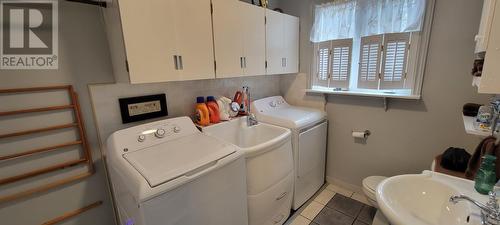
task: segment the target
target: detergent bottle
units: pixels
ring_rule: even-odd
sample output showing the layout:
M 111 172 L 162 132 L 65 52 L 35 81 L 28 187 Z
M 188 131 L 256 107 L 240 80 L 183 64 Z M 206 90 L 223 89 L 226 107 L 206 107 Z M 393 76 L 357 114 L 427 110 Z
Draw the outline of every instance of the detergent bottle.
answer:
M 197 97 L 196 111 L 195 116 L 195 121 L 198 125 L 205 126 L 209 125 L 210 123 L 209 111 L 207 105 L 206 106 L 204 97 Z
M 219 123 L 220 121 L 220 113 L 218 105 L 214 97 L 215 96 L 208 96 L 207 99 L 207 103 L 206 103 L 209 113 L 210 124 L 211 123 Z

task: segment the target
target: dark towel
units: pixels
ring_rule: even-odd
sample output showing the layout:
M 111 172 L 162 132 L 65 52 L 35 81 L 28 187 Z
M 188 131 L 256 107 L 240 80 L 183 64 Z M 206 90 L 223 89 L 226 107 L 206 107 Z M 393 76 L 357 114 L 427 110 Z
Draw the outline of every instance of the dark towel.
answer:
M 468 162 L 470 161 L 471 156 L 466 150 L 459 148 L 450 147 L 443 153 L 441 158 L 440 165 L 444 168 L 450 170 L 464 173 L 466 170 L 468 166 Z
M 496 171 L 497 182 L 500 178 L 500 150 L 499 146 L 495 146 L 495 142 L 496 138 L 492 136 L 489 136 L 482 140 L 475 150 L 468 164 L 468 167 L 465 174 L 468 179 L 474 179 L 477 171 L 479 170 L 482 161 L 482 157 L 486 154 L 493 155 L 497 157 L 496 162 Z

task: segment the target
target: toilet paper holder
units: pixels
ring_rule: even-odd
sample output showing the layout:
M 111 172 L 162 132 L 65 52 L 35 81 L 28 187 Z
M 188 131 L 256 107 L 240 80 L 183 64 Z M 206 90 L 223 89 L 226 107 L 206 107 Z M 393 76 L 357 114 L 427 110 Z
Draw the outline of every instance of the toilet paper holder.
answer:
M 366 139 L 371 135 L 371 131 L 370 130 L 366 130 L 364 131 L 352 131 L 352 136 L 355 138 L 361 138 Z

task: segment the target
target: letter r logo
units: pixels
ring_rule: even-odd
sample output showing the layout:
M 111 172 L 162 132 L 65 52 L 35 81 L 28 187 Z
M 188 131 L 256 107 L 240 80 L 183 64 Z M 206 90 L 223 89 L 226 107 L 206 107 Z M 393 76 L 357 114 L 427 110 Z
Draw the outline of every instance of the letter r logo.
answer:
M 47 54 L 53 54 L 52 48 L 53 46 L 52 18 L 53 5 L 50 3 L 31 3 L 2 3 L 2 13 L 4 22 L 3 27 L 3 54 L 15 54 L 19 55 L 30 54 L 36 54 L 40 55 Z
M 26 69 L 58 69 L 58 63 L 59 59 L 58 54 L 58 0 L 0 0 L 0 69 L 9 69 L 13 70 Z

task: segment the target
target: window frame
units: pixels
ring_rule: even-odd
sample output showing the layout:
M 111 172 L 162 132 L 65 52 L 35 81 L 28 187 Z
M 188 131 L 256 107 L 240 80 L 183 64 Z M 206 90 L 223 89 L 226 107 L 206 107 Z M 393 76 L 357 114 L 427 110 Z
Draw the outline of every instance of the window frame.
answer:
M 386 89 L 382 90 L 364 89 L 359 87 L 355 89 L 341 90 L 330 88 L 330 86 L 316 86 L 315 83 L 314 76 L 310 76 L 307 92 L 314 93 L 334 94 L 343 95 L 364 96 L 368 96 L 388 98 L 420 99 L 422 95 L 422 87 L 423 83 L 430 38 L 431 28 L 434 14 L 435 0 L 427 0 L 426 10 L 425 12 L 422 31 L 412 33 L 410 38 L 409 53 L 407 57 L 413 58 L 407 62 L 405 70 L 407 74 L 404 86 L 405 89 L 397 90 Z M 310 74 L 314 74 L 315 64 L 316 66 L 316 57 L 313 56 Z M 316 50 L 316 43 L 311 43 Z M 351 62 L 355 62 L 351 55 Z M 361 51 L 361 44 L 358 50 Z M 354 50 L 357 48 L 353 46 Z M 357 82 L 357 76 L 355 81 Z

